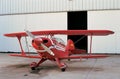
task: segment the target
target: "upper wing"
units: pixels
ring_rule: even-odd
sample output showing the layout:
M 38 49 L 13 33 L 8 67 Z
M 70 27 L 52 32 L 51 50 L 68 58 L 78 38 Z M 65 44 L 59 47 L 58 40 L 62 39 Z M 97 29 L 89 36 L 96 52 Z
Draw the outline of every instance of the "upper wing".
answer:
M 32 34 L 37 35 L 53 35 L 57 34 L 62 35 L 107 35 L 112 34 L 115 32 L 108 30 L 50 30 L 46 31 L 35 31 L 31 32 Z M 27 36 L 28 35 L 24 32 L 20 32 L 18 33 L 14 33 L 4 34 L 4 36 L 13 37 L 23 36 Z

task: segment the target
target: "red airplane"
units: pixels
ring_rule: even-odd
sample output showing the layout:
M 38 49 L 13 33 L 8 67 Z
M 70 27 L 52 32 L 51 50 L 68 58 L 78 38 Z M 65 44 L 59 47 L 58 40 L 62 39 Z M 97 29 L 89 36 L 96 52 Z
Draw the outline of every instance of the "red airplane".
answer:
M 85 59 L 92 58 L 103 58 L 108 56 L 104 55 L 99 55 L 91 54 L 92 50 L 92 36 L 99 36 L 103 35 L 103 36 L 111 34 L 115 33 L 114 32 L 109 30 L 49 30 L 45 31 L 40 31 L 28 32 L 30 31 L 16 33 L 4 34 L 4 36 L 11 37 L 17 37 L 18 40 L 20 45 L 21 51 L 21 53 L 19 54 L 9 54 L 12 56 L 24 57 L 29 58 L 38 58 L 41 60 L 37 63 L 35 62 L 33 62 L 30 64 L 31 70 L 36 70 L 37 67 L 42 63 L 47 60 L 50 60 L 56 62 L 56 63 L 61 70 L 61 71 L 65 71 L 67 66 L 66 65 L 64 62 L 61 62 L 62 59 L 76 59 L 87 58 Z M 86 51 L 83 50 L 79 50 L 75 48 L 73 41 L 69 39 L 67 43 L 67 45 L 65 45 L 62 39 L 58 38 L 57 38 L 53 35 L 82 35 L 89 36 L 91 37 L 90 42 L 90 53 L 88 54 L 82 54 L 82 53 Z M 38 54 L 37 56 L 35 55 L 28 55 L 28 54 L 24 52 L 23 47 L 22 49 L 21 37 L 25 37 L 28 36 L 32 38 L 32 45 L 35 50 L 36 48 L 36 50 Z M 81 54 L 78 55 L 71 55 L 74 54 L 76 50 Z M 34 37 L 38 35 L 42 35 L 39 37 Z

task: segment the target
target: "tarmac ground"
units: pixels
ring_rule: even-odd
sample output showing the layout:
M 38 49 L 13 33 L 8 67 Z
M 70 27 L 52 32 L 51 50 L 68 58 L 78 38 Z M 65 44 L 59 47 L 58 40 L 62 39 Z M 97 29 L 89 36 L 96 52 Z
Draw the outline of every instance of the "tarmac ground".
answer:
M 61 72 L 61 71 L 57 66 L 56 64 L 50 61 L 46 61 L 45 63 L 41 64 L 39 68 L 41 70 L 34 71 L 36 72 L 31 72 L 31 70 L 29 66 L 30 63 L 34 61 L 38 61 L 38 59 L 33 59 L 17 57 L 12 57 L 7 54 L 0 53 L 0 79 L 120 79 L 120 55 L 110 55 L 110 57 L 99 59 L 85 59 L 79 60 L 81 59 L 75 59 L 70 61 L 66 60 L 63 61 L 66 62 L 67 66 L 68 66 L 65 72 Z

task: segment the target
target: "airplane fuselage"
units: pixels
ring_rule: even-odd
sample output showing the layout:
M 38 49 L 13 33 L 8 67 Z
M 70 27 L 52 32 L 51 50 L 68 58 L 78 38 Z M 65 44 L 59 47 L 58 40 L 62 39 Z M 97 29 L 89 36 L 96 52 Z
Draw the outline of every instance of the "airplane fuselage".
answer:
M 43 37 L 39 37 L 32 40 L 32 46 L 37 50 L 38 54 L 44 58 L 51 60 L 54 60 L 56 56 L 58 58 L 59 58 L 63 56 L 66 56 L 67 54 L 66 47 L 62 39 L 58 38 L 53 37 L 55 38 L 53 38 Z M 41 44 L 41 43 L 48 47 L 52 52 L 53 50 L 54 55 L 52 55 L 52 54 L 47 52 L 43 47 Z

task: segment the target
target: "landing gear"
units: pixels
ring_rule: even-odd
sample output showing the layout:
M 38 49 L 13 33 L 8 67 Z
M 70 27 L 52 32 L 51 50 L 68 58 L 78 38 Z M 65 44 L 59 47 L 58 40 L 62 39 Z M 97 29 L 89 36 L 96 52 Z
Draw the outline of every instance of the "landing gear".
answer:
M 37 64 L 36 62 L 33 62 L 30 64 L 31 70 L 36 70 Z
M 65 72 L 66 68 L 62 68 L 61 71 L 64 72 Z
M 70 59 L 67 60 L 70 61 Z
M 35 67 L 31 67 L 31 70 L 36 70 L 36 68 Z
M 61 62 L 59 58 L 56 58 L 56 62 L 58 66 L 61 70 L 63 73 L 66 69 L 67 65 L 65 63 Z
M 40 64 L 47 60 L 48 59 L 42 58 L 38 63 L 34 62 L 33 61 L 30 65 L 32 71 L 30 72 L 35 72 L 40 70 L 38 67 Z M 55 59 L 58 66 L 61 70 L 63 73 L 66 69 L 67 65 L 64 63 L 60 61 L 61 60 L 57 58 Z
M 42 63 L 48 59 L 46 59 L 42 58 L 38 63 L 34 62 L 33 62 L 30 64 L 31 70 L 38 70 L 38 66 Z

